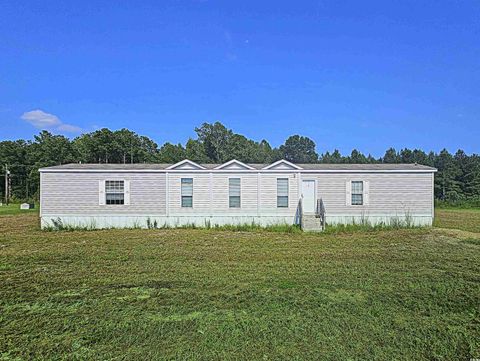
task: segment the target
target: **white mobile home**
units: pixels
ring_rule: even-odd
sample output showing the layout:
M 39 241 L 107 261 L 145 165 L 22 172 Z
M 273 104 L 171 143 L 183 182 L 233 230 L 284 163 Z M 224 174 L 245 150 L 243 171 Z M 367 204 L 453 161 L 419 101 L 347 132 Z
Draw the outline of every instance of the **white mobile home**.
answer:
M 79 226 L 89 226 L 94 228 L 147 226 L 153 224 L 160 226 L 246 224 L 254 223 L 263 225 L 301 223 L 305 228 L 316 229 L 320 227 L 319 219 L 325 219 L 327 224 L 347 223 L 367 221 L 371 223 L 406 221 L 419 225 L 431 225 L 434 217 L 433 184 L 435 168 L 414 164 L 293 164 L 284 160 L 269 164 L 247 164 L 234 160 L 221 164 L 198 164 L 187 159 L 176 164 L 72 164 L 41 168 L 40 213 L 42 228 L 59 221 L 64 225 Z

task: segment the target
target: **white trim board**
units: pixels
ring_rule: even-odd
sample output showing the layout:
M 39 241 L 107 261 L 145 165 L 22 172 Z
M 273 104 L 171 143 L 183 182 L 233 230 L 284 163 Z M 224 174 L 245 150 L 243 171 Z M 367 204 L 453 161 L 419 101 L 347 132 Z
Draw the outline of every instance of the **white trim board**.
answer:
M 188 170 L 182 169 L 158 169 L 154 170 L 150 169 L 101 169 L 103 170 L 95 169 L 56 169 L 40 168 L 39 173 L 283 173 L 291 174 L 298 173 L 319 173 L 317 174 L 326 173 L 361 173 L 359 174 L 378 173 L 436 173 L 438 170 L 357 170 L 312 170 L 298 169 L 292 170 L 250 169 L 237 169 L 233 170 L 215 169 L 192 169 Z
M 281 164 L 284 164 L 292 168 L 293 169 L 289 169 L 290 171 L 294 170 L 298 170 L 303 169 L 303 168 L 295 164 L 283 159 L 281 159 L 261 169 L 266 170 L 267 170 L 275 167 Z
M 251 170 L 255 170 L 256 169 L 246 164 L 235 159 L 233 159 L 229 161 L 214 168 L 214 170 L 219 170 L 227 167 L 231 165 L 235 164 L 245 169 Z M 240 170 L 244 170 L 240 168 L 241 169 L 231 169 L 236 171 Z
M 166 170 L 174 170 L 177 168 L 182 166 L 183 165 L 189 165 L 193 168 L 191 169 L 182 169 L 185 170 L 199 170 L 197 169 L 205 170 L 206 168 L 194 162 L 187 159 L 185 159 L 183 160 L 170 166 L 165 169 Z

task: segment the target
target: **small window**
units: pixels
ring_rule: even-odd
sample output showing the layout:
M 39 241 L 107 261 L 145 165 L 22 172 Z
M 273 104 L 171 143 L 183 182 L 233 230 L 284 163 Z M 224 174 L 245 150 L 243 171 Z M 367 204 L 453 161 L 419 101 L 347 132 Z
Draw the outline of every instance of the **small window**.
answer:
M 351 184 L 351 198 L 352 196 L 351 203 L 353 205 L 363 205 L 363 181 L 352 181 Z
M 191 208 L 193 207 L 193 179 L 191 178 L 182 178 L 181 181 L 181 205 L 182 207 Z
M 240 178 L 229 178 L 229 207 L 232 208 L 240 208 L 241 206 L 241 182 Z
M 289 189 L 288 178 L 277 178 L 277 207 L 280 208 L 286 208 L 288 207 L 289 197 Z
M 124 180 L 118 181 L 111 181 L 107 180 L 105 183 L 105 200 L 107 205 L 123 205 L 125 201 L 124 186 Z

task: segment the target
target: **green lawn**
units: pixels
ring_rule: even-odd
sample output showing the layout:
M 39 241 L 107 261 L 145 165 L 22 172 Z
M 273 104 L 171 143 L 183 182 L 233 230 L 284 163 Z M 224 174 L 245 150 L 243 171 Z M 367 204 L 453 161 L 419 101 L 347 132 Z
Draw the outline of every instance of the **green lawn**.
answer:
M 33 209 L 25 210 L 21 210 L 20 208 L 20 204 L 12 204 L 12 203 L 8 205 L 3 204 L 0 208 L 0 216 L 5 215 L 25 214 L 26 213 L 38 213 L 38 204 L 35 204 L 35 208 Z
M 467 360 L 480 357 L 480 234 L 439 229 L 416 229 L 327 234 L 216 231 L 212 230 L 121 230 L 54 232 L 40 232 L 36 214 L 0 216 L 0 359 L 117 359 L 121 360 L 176 359 L 251 359 L 412 360 Z
M 480 209 L 463 209 L 453 208 L 447 209 L 441 208 L 435 210 L 435 221 L 434 225 L 437 227 L 459 229 L 467 231 L 480 233 Z

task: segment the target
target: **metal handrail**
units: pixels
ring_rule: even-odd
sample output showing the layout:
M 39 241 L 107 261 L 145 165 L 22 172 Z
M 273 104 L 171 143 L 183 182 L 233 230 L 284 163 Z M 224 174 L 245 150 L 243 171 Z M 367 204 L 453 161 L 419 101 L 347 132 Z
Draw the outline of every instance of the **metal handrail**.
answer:
M 302 199 L 300 196 L 298 204 L 298 211 L 297 209 L 298 215 L 297 213 L 298 219 L 298 224 L 302 225 L 303 215 L 303 208 Z
M 322 229 L 325 229 L 325 208 L 322 197 L 321 199 L 317 199 L 317 203 L 315 211 L 315 216 L 318 218 L 320 218 L 320 221 L 322 225 Z

